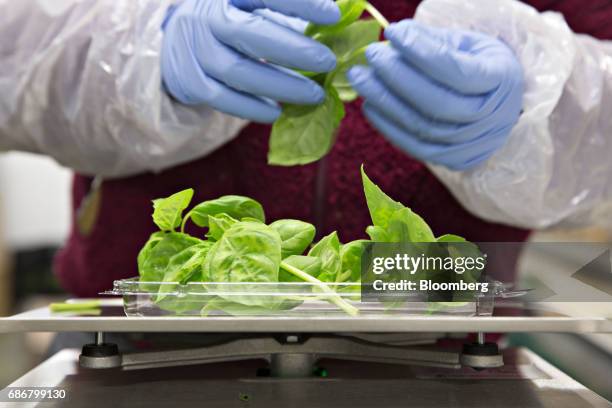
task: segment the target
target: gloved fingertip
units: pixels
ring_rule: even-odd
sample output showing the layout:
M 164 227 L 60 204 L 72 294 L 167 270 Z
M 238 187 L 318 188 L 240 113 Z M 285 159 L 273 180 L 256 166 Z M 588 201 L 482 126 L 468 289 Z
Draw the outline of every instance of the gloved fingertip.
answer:
M 282 110 L 279 105 L 274 106 L 270 105 L 269 109 L 265 109 L 265 111 L 260 113 L 255 117 L 250 118 L 246 118 L 260 123 L 267 124 L 272 124 L 278 119 L 282 112 Z
M 323 49 L 313 54 L 314 66 L 306 68 L 304 69 L 316 72 L 329 72 L 335 69 L 337 62 L 336 56 L 330 49 L 326 47 L 321 45 L 322 48 Z
M 378 42 L 370 45 L 366 48 L 365 55 L 367 59 L 367 60 L 371 62 L 384 56 L 386 51 L 388 50 L 388 46 L 382 43 Z
M 328 72 L 331 71 L 335 69 L 337 64 L 337 60 L 336 57 L 334 53 L 330 51 L 328 55 L 324 58 L 322 58 L 322 60 L 321 64 L 324 69 L 323 73 L 324 72 Z
M 349 69 L 346 74 L 347 78 L 351 84 L 355 85 L 360 83 L 367 79 L 367 78 L 371 72 L 371 68 L 364 66 L 356 65 Z
M 270 124 L 276 121 L 282 113 L 282 108 L 278 102 L 266 97 L 249 97 L 249 102 L 247 106 L 242 106 L 237 116 L 257 123 Z M 241 107 L 236 104 L 230 107 L 233 109 Z M 224 110 L 221 111 L 229 111 L 229 109 Z
M 324 90 L 319 86 L 318 85 L 314 85 L 312 89 L 312 97 L 305 103 L 319 104 L 323 103 L 325 99 L 326 95 Z
M 301 0 L 299 1 L 275 0 L 268 1 L 277 4 L 282 4 L 283 11 L 289 11 L 289 15 L 301 18 L 309 22 L 319 25 L 333 25 L 340 21 L 341 17 L 341 12 L 335 1 L 331 0 Z
M 407 30 L 413 27 L 417 24 L 414 20 L 410 19 L 406 19 L 401 21 L 392 23 L 387 27 L 386 27 L 384 31 L 385 37 L 398 35 Z
M 392 23 L 384 29 L 384 34 L 385 38 L 389 39 L 390 37 L 395 36 L 398 30 L 398 26 L 399 24 L 398 22 L 394 22 Z
M 329 0 L 324 0 L 325 2 L 324 12 L 320 16 L 320 20 L 319 24 L 328 25 L 336 24 L 340 20 L 341 16 L 341 12 L 338 6 L 335 1 Z
M 384 34 L 386 39 L 392 42 L 395 47 L 409 48 L 423 40 L 422 27 L 419 23 L 411 19 L 407 19 L 397 23 L 392 24 L 384 30 Z

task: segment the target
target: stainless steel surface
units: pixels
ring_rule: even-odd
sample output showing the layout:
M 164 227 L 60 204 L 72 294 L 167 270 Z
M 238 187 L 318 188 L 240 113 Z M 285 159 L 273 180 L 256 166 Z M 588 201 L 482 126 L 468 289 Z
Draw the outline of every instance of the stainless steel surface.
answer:
M 438 340 L 449 336 L 445 333 L 433 333 L 425 332 L 419 333 L 415 332 L 409 333 L 405 332 L 403 333 L 338 333 L 336 334 L 381 344 L 404 346 L 409 346 L 433 344 Z M 460 333 L 462 339 L 464 337 L 464 333 Z
M 49 403 L 11 406 L 27 407 L 69 407 L 73 408 L 124 407 L 184 407 L 205 406 L 209 408 L 254 407 L 327 407 L 342 408 L 401 407 L 540 408 L 610 407 L 610 403 L 595 394 L 530 352 L 520 349 L 506 351 L 504 357 L 508 365 L 501 368 L 482 371 L 467 369 L 453 370 L 327 360 L 323 362 L 330 376 L 326 378 L 292 379 L 263 378 L 255 376 L 255 370 L 263 364 L 258 361 L 135 371 L 101 371 L 79 370 L 76 362 L 79 350 L 67 350 L 59 353 L 13 383 L 13 387 L 56 386 L 67 390 L 68 400 Z
M 529 348 L 548 361 L 554 362 L 555 366 L 567 373 L 571 373 L 571 376 L 607 399 L 612 400 L 612 382 L 611 378 L 612 368 L 612 348 L 601 348 L 602 343 L 596 344 L 592 343 L 589 339 L 585 339 L 583 335 L 577 334 L 556 333 L 552 334 L 545 333 L 513 334 L 509 339 L 510 343 L 516 346 L 523 345 Z M 602 340 L 607 340 L 612 343 L 612 336 L 608 334 L 590 335 L 593 336 L 600 336 Z
M 410 332 L 561 332 L 586 333 L 612 333 L 612 323 L 607 318 L 587 316 L 582 317 L 544 316 L 539 317 L 523 316 L 466 317 L 452 316 L 391 316 L 385 319 L 378 316 L 344 317 L 251 317 L 147 317 L 129 318 L 123 315 L 123 309 L 116 307 L 105 307 L 101 316 L 76 316 L 54 315 L 46 308 L 37 309 L 6 318 L 0 318 L 0 333 L 32 331 L 44 331 L 61 332 L 65 331 L 114 332 L 183 332 L 284 333 L 327 333 L 350 332 L 354 333 L 379 332 L 393 333 Z
M 270 364 L 271 375 L 274 377 L 283 378 L 305 378 L 313 376 L 314 369 L 316 360 L 316 356 L 312 354 L 298 353 L 279 353 L 271 355 Z

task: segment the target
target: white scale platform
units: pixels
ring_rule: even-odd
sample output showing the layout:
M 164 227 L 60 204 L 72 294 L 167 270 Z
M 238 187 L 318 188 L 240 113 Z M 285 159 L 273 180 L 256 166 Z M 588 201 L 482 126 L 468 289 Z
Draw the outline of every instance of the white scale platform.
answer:
M 323 317 L 284 317 L 280 316 L 258 317 L 126 317 L 118 299 L 108 300 L 103 302 L 102 314 L 98 316 L 85 316 L 53 314 L 46 308 L 39 308 L 9 317 L 0 319 L 0 333 L 17 332 L 98 332 L 188 332 L 279 333 L 329 333 L 348 332 L 352 333 L 453 332 L 465 333 L 470 332 L 494 332 L 498 333 L 529 332 L 612 333 L 612 321 L 604 317 L 586 316 L 565 316 L 555 313 L 536 311 L 525 311 L 525 315 L 513 316 L 480 316 L 476 317 L 433 315 L 427 316 L 398 316 L 370 315 L 355 317 L 335 315 Z

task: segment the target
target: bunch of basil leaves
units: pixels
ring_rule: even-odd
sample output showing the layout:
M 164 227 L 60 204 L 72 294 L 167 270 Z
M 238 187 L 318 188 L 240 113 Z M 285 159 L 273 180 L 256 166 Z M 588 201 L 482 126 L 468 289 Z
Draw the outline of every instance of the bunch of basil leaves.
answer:
M 364 0 L 338 0 L 337 4 L 341 12 L 341 18 L 336 24 L 329 26 L 309 24 L 306 29 L 305 34 L 329 47 L 337 58 L 336 68 L 328 73 L 321 74 L 301 72 L 320 84 L 324 89 L 326 96 L 323 104 L 311 106 L 284 104 L 281 116 L 273 125 L 269 143 L 268 163 L 274 165 L 290 166 L 310 163 L 318 160 L 328 153 L 333 144 L 336 131 L 345 114 L 344 103 L 352 101 L 357 98 L 357 94 L 350 85 L 344 74 L 354 65 L 367 63 L 364 53 L 366 46 L 379 40 L 381 29 L 389 24 L 383 16 L 370 4 Z M 375 19 L 359 20 L 364 11 L 368 11 Z
M 331 233 L 314 244 L 315 228 L 311 223 L 293 219 L 283 219 L 267 224 L 262 206 L 251 198 L 235 195 L 224 196 L 197 204 L 183 216 L 195 193 L 190 189 L 153 201 L 153 220 L 160 230 L 152 234 L 137 257 L 141 286 L 144 290 L 155 291 L 155 300 L 159 307 L 176 312 L 200 309 L 204 315 L 214 311 L 236 314 L 273 312 L 293 308 L 301 304 L 301 299 L 279 296 L 257 296 L 253 294 L 236 295 L 215 290 L 215 284 L 230 283 L 239 285 L 244 282 L 244 292 L 254 283 L 308 282 L 321 299 L 328 301 L 350 315 L 358 315 L 358 309 L 335 291 L 333 283 L 361 283 L 361 257 L 368 242 L 466 242 L 463 238 L 453 235 L 446 235 L 436 238 L 429 227 L 421 217 L 387 195 L 367 177 L 362 167 L 363 186 L 372 222 L 366 231 L 371 240 L 358 240 L 342 244 L 336 232 Z M 208 297 L 206 304 L 196 298 L 184 299 L 167 295 L 188 282 L 203 282 L 203 292 L 220 293 L 213 298 Z M 208 230 L 199 237 L 189 235 L 183 231 L 188 221 Z M 477 279 L 481 271 L 471 271 L 469 279 Z M 455 250 L 454 255 L 459 256 L 465 251 L 463 247 Z

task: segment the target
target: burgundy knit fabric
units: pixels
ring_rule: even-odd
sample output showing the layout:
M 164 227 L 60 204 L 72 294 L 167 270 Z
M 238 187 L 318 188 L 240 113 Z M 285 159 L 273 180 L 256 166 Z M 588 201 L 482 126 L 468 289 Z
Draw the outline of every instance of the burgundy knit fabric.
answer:
M 280 218 L 296 218 L 317 223 L 319 236 L 337 229 L 343 242 L 363 237 L 369 218 L 361 186 L 359 167 L 363 162 L 370 177 L 387 193 L 423 216 L 437 234 L 455 233 L 474 241 L 524 241 L 528 235 L 528 231 L 483 221 L 464 210 L 448 191 L 423 165 L 392 146 L 370 126 L 361 113 L 361 101 L 347 105 L 347 114 L 342 124 L 334 147 L 324 162 L 289 168 L 268 166 L 265 162 L 270 126 L 251 124 L 235 139 L 205 158 L 154 175 L 150 174 L 104 182 L 102 189 L 102 203 L 94 229 L 88 236 L 82 236 L 74 226 L 67 242 L 56 258 L 55 271 L 65 289 L 78 296 L 92 296 L 111 287 L 113 280 L 137 275 L 136 256 L 141 246 L 155 229 L 151 219 L 151 200 L 191 186 L 196 190 L 195 202 L 227 194 L 239 194 L 253 197 L 263 204 L 269 220 Z M 612 12 L 612 4 L 602 0 L 600 7 L 586 7 L 578 1 L 535 1 L 540 9 L 551 8 L 563 11 L 576 31 L 592 33 L 608 39 L 612 32 L 603 22 Z M 391 22 L 411 17 L 419 1 L 393 0 L 371 0 Z M 89 188 L 92 179 L 78 175 L 74 178 L 73 205 L 77 209 Z M 319 195 L 322 199 L 319 205 L 314 204 Z M 324 182 L 317 183 L 317 176 Z

